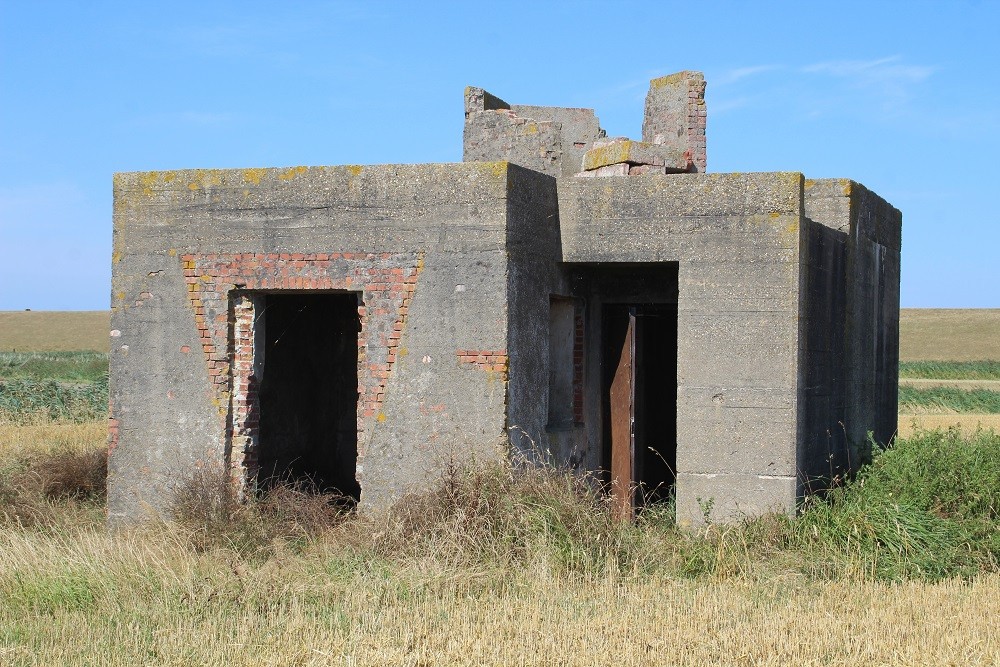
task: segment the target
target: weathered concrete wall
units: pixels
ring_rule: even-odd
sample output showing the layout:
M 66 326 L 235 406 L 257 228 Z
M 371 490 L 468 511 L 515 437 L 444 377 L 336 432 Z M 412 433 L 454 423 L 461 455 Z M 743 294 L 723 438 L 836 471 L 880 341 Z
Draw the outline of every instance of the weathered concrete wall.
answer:
M 899 281 L 901 213 L 858 183 L 844 179 L 808 180 L 805 185 L 805 206 L 809 233 L 803 235 L 803 254 L 807 257 L 804 281 L 803 356 L 802 360 L 804 420 L 801 459 L 802 473 L 809 480 L 839 476 L 858 466 L 866 448 L 867 433 L 871 431 L 878 442 L 887 443 L 895 433 L 897 417 Z
M 550 362 L 548 345 L 550 296 L 568 293 L 562 271 L 558 263 L 560 252 L 560 232 L 555 179 L 510 165 L 509 170 L 512 186 L 508 202 L 508 231 L 507 244 L 509 259 L 508 288 L 508 348 L 510 354 L 508 420 L 512 447 L 532 460 L 546 458 L 550 452 L 546 435 L 548 412 Z M 557 452 L 552 454 L 558 459 L 562 459 Z
M 412 486 L 424 483 L 448 457 L 493 456 L 504 441 L 507 327 L 507 229 L 509 178 L 506 164 L 443 165 L 185 171 L 119 174 L 115 176 L 111 404 L 114 432 L 109 463 L 109 511 L 112 522 L 163 510 L 175 485 L 188 479 L 199 468 L 227 465 L 226 428 L 232 400 L 228 348 L 229 296 L 234 290 L 335 289 L 360 293 L 365 304 L 380 306 L 361 316 L 366 331 L 359 371 L 366 398 L 359 407 L 359 477 L 364 505 L 383 503 Z
M 559 176 L 572 176 L 580 171 L 584 155 L 589 147 L 604 135 L 594 110 L 585 108 L 570 108 L 524 105 L 512 105 L 511 110 L 521 117 L 553 122 L 559 124 L 562 151 L 560 162 L 561 167 Z
M 677 511 L 680 522 L 700 521 L 709 503 L 713 520 L 773 510 L 794 511 L 797 487 L 800 236 L 802 216 L 802 175 L 796 173 L 760 174 L 694 174 L 593 179 L 576 178 L 559 180 L 560 225 L 564 262 L 679 262 Z
M 507 161 L 555 177 L 574 174 L 580 171 L 584 154 L 593 143 L 604 134 L 592 109 L 551 107 L 528 105 L 511 105 L 480 88 L 468 87 L 465 92 L 465 122 L 463 134 L 463 161 Z
M 871 431 L 877 442 L 888 443 L 895 433 L 898 420 L 899 296 L 901 234 L 901 213 L 877 195 L 858 183 L 847 181 L 845 195 L 850 199 L 850 225 L 847 264 L 847 341 L 846 362 L 850 371 L 848 379 L 848 395 L 856 398 L 849 403 L 847 417 L 848 437 L 852 444 L 864 444 L 867 431 Z
M 800 339 L 801 424 L 799 464 L 803 492 L 816 491 L 825 487 L 830 479 L 846 474 L 852 463 L 852 454 L 848 446 L 846 429 L 847 373 L 845 350 L 846 303 L 848 298 L 846 280 L 846 256 L 850 216 L 849 202 L 844 196 L 844 182 L 837 180 L 806 180 L 804 191 L 805 218 L 803 222 L 802 247 L 802 309 Z
M 521 117 L 508 110 L 487 110 L 467 116 L 464 128 L 463 161 L 507 161 L 552 176 L 559 176 L 562 171 L 563 140 L 558 123 Z

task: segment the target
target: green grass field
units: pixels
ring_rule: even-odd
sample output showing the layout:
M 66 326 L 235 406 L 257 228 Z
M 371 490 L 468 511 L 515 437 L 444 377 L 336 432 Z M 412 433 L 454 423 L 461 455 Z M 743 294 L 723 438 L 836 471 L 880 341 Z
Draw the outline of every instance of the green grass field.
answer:
M 974 380 L 1000 381 L 1000 361 L 990 361 L 982 360 L 961 362 L 949 361 L 901 361 L 899 367 L 900 379 Z
M 40 381 L 45 380 L 55 380 L 65 382 L 98 382 L 108 374 L 108 353 L 81 351 L 57 351 L 55 352 L 0 352 L 0 380 L 24 379 Z
M 79 423 L 105 419 L 108 399 L 108 358 L 106 353 L 61 351 L 57 352 L 0 352 L 0 422 L 23 424 L 40 423 Z
M 924 388 L 902 385 L 899 388 L 899 409 L 901 413 L 910 414 L 950 412 L 969 414 L 1000 414 L 1000 392 L 986 389 L 965 389 L 950 387 L 938 387 Z

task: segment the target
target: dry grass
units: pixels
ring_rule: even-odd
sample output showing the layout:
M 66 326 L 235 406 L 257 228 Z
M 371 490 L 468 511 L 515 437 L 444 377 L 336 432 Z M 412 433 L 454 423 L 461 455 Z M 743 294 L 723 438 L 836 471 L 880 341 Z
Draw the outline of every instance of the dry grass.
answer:
M 901 437 L 911 437 L 915 432 L 923 430 L 946 429 L 957 425 L 965 432 L 974 432 L 977 428 L 992 429 L 1000 433 L 1000 414 L 908 414 L 900 413 L 898 419 L 898 432 Z
M 18 425 L 0 422 L 0 459 L 9 459 L 25 453 L 44 454 L 62 450 L 81 452 L 88 451 L 102 446 L 107 436 L 107 421 L 99 421 L 74 424 L 52 424 Z
M 1000 576 L 994 566 L 970 578 L 888 584 L 872 580 L 869 564 L 828 576 L 782 559 L 783 548 L 798 562 L 823 552 L 796 551 L 789 522 L 777 517 L 751 528 L 721 527 L 706 541 L 664 527 L 619 525 L 591 488 L 564 475 L 517 469 L 448 472 L 437 491 L 408 498 L 387 515 L 348 519 L 292 489 L 209 523 L 199 509 L 216 507 L 212 480 L 191 484 L 185 521 L 108 534 L 99 512 L 66 514 L 72 503 L 47 490 L 54 511 L 46 523 L 0 525 L 0 665 L 146 665 L 150 664 L 313 665 L 689 665 L 990 665 L 1000 656 Z M 103 424 L 49 427 L 3 427 L 0 436 L 20 447 L 4 454 L 35 457 L 101 449 Z M 679 565 L 650 570 L 641 564 L 664 554 L 715 560 L 698 575 L 683 576 Z M 862 498 L 865 518 L 873 514 L 873 503 Z M 640 548 L 630 555 L 624 539 Z M 826 523 L 806 523 L 821 532 Z
M 150 664 L 309 665 L 685 665 L 995 665 L 1000 655 L 1000 577 L 990 574 L 969 582 L 886 584 L 855 581 L 812 583 L 796 579 L 758 580 L 734 576 L 697 582 L 658 577 L 559 579 L 543 571 L 483 572 L 451 569 L 439 563 L 351 563 L 351 554 L 321 541 L 301 555 L 281 554 L 262 564 L 248 563 L 232 552 L 197 553 L 186 546 L 183 534 L 158 526 L 155 539 L 141 533 L 110 536 L 93 531 L 47 538 L 6 530 L 0 532 L 0 660 L 5 665 L 146 665 Z
M 1000 381 L 996 380 L 983 380 L 969 379 L 963 380 L 941 379 L 919 378 L 901 378 L 899 381 L 900 386 L 909 386 L 919 388 L 939 388 L 941 387 L 968 390 L 975 390 L 979 389 L 1000 392 Z
M 80 424 L 16 425 L 0 423 L 0 525 L 64 527 L 96 526 L 103 522 L 107 472 L 106 422 Z
M 1000 360 L 1000 309 L 902 309 L 900 323 L 900 361 L 961 361 Z
M 108 352 L 109 346 L 110 311 L 0 311 L 0 351 L 87 351 Z

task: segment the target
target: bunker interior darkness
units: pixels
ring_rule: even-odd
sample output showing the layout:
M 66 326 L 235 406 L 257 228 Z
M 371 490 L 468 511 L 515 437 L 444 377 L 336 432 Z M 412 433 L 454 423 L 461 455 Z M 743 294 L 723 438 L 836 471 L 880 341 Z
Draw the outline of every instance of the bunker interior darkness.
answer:
M 359 324 L 357 294 L 272 293 L 260 294 L 261 312 L 255 320 L 254 344 L 261 352 L 256 377 L 259 382 L 257 484 L 264 489 L 276 482 L 304 483 L 317 491 L 338 494 L 357 501 L 361 496 L 356 477 L 357 447 L 357 376 Z
M 639 139 L 607 136 L 594 110 L 510 104 L 478 87 L 465 89 L 463 163 L 165 171 L 115 174 L 108 499 L 110 523 L 137 521 L 168 510 L 175 490 L 200 471 L 217 471 L 245 490 L 264 490 L 283 481 L 302 481 L 370 512 L 434 485 L 454 463 L 473 465 L 514 455 L 591 473 L 605 485 L 622 517 L 673 497 L 679 524 L 734 520 L 773 511 L 793 513 L 802 494 L 857 466 L 869 431 L 886 443 L 896 431 L 901 213 L 864 186 L 846 179 L 809 179 L 797 172 L 707 173 L 705 81 L 699 72 L 685 71 L 651 80 Z

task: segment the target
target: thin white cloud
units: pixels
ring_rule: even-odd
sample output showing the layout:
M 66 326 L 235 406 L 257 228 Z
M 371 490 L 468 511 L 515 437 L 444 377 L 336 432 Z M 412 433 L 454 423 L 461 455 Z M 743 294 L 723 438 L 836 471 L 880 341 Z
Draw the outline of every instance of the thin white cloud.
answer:
M 237 115 L 227 112 L 196 111 L 188 110 L 189 111 L 166 112 L 144 115 L 137 118 L 133 121 L 133 125 L 142 127 L 151 126 L 162 126 L 167 125 L 171 126 L 206 127 L 221 126 L 233 123 L 239 119 Z
M 185 111 L 176 115 L 177 119 L 183 122 L 194 125 L 219 125 L 231 122 L 234 118 L 232 114 L 228 113 Z
M 801 67 L 799 71 L 808 77 L 825 77 L 830 84 L 821 95 L 807 104 L 813 111 L 809 116 L 822 116 L 847 100 L 856 99 L 859 92 L 864 96 L 866 113 L 877 109 L 884 120 L 897 119 L 913 112 L 911 101 L 916 93 L 916 88 L 934 74 L 939 68 L 935 66 L 911 64 L 904 61 L 899 54 L 868 60 L 834 60 L 819 62 Z
M 381 22 L 393 20 L 391 10 L 364 3 L 316 3 L 297 12 L 262 12 L 237 21 L 202 23 L 195 19 L 189 23 L 181 25 L 164 34 L 186 52 L 217 58 L 235 59 L 250 58 L 255 62 L 280 60 L 288 62 L 299 62 L 297 46 L 304 40 L 343 30 L 353 30 L 362 25 L 377 25 Z
M 710 115 L 721 114 L 734 110 L 752 106 L 754 102 L 754 98 L 748 96 L 736 97 L 738 98 L 724 99 L 711 102 L 710 111 Z
M 801 72 L 825 74 L 843 78 L 854 78 L 860 83 L 877 83 L 893 82 L 898 84 L 911 83 L 918 83 L 925 80 L 939 68 L 933 66 L 905 64 L 899 55 L 886 57 L 872 60 L 840 60 L 815 63 L 801 68 Z
M 722 86 L 736 82 L 749 77 L 784 68 L 780 65 L 756 65 L 731 69 L 711 77 L 710 84 L 713 86 Z

